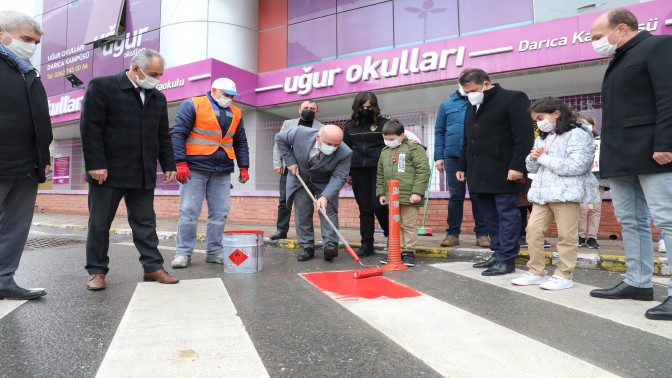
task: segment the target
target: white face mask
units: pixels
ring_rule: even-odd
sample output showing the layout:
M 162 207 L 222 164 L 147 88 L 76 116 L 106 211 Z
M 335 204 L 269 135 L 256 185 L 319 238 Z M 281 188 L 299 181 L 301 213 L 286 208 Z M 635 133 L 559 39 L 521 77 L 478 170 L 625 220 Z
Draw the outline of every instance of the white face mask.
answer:
M 460 95 L 464 97 L 467 97 L 467 93 L 466 93 L 463 88 L 459 83 L 458 86 L 458 90 Z
M 160 82 L 160 80 L 149 76 L 140 68 L 139 68 L 145 77 L 144 79 L 140 79 L 138 75 L 136 73 L 137 85 L 145 89 L 154 89 Z
M 34 54 L 37 48 L 37 45 L 31 43 L 27 43 L 17 39 L 12 38 L 12 41 L 10 45 L 6 45 L 6 48 L 11 51 L 20 58 L 30 60 Z
M 482 104 L 484 99 L 484 93 L 482 92 L 470 92 L 467 94 L 470 103 L 475 106 L 478 105 Z
M 325 155 L 330 155 L 334 153 L 337 150 L 338 146 L 332 146 L 322 143 L 321 143 L 319 147 L 319 150 Z
M 548 133 L 553 132 L 556 126 L 556 123 L 551 123 L 550 120 L 550 116 L 549 118 L 539 121 L 537 121 L 537 127 L 538 127 L 540 131 Z
M 217 104 L 222 108 L 227 108 L 231 105 L 232 101 L 232 99 L 222 95 L 220 98 L 216 99 Z
M 395 139 L 393 140 L 384 140 L 385 145 L 390 148 L 396 148 L 400 146 L 401 144 L 400 140 L 399 139 Z
M 604 36 L 597 40 L 591 42 L 593 48 L 596 53 L 608 57 L 614 55 L 617 48 L 618 44 L 623 37 L 622 35 L 615 44 L 609 44 L 608 38 L 613 32 L 617 30 L 615 27 L 607 36 Z

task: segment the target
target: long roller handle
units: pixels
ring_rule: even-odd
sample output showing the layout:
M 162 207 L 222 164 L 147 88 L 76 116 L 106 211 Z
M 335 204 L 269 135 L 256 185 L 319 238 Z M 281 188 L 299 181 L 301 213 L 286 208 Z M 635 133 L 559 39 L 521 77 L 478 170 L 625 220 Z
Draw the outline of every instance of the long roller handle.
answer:
M 329 218 L 326 212 L 322 208 L 318 206 L 318 211 L 322 214 L 324 218 L 330 226 L 335 232 L 338 236 L 340 240 L 345 246 L 346 250 L 357 263 L 362 264 L 360 259 L 348 243 L 346 239 L 342 235 Z M 312 193 L 302 178 L 300 174 L 294 174 L 298 179 L 314 203 L 314 204 L 318 204 L 317 200 Z

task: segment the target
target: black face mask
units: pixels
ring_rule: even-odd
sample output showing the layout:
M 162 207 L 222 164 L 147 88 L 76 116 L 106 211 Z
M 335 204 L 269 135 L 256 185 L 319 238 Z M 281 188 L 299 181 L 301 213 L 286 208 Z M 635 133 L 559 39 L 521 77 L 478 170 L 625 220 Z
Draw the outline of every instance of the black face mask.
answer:
M 309 122 L 314 120 L 315 116 L 315 112 L 313 110 L 309 109 L 303 109 L 301 112 L 301 119 L 302 119 Z
M 363 121 L 372 121 L 374 117 L 374 109 L 368 108 L 370 109 L 366 109 L 360 108 L 358 112 L 359 118 Z

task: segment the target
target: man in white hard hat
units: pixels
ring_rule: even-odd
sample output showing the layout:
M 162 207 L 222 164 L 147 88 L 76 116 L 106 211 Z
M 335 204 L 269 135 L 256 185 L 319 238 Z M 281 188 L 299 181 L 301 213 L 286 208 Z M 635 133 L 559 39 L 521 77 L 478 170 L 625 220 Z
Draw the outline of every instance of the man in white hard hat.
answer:
M 177 179 L 180 183 L 180 202 L 175 259 L 171 263 L 172 268 L 184 268 L 189 265 L 196 241 L 198 220 L 205 197 L 208 208 L 208 221 L 206 231 L 206 263 L 223 264 L 224 259 L 222 241 L 222 234 L 230 207 L 231 174 L 234 170 L 234 159 L 240 170 L 239 182 L 244 183 L 249 180 L 249 151 L 241 111 L 232 102 L 235 96 L 239 96 L 234 82 L 227 78 L 219 78 L 213 82 L 211 90 L 203 96 L 194 97 L 183 102 L 178 109 L 171 133 L 177 167 Z

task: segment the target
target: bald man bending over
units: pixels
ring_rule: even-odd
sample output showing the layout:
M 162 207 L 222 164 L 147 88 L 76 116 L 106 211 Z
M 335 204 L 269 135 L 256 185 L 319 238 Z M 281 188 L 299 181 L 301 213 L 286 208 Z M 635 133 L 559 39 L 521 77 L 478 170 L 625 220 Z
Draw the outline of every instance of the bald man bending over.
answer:
M 289 172 L 286 187 L 287 206 L 291 210 L 292 203 L 296 203 L 295 212 L 296 229 L 298 241 L 303 251 L 297 256 L 297 261 L 308 261 L 314 257 L 314 233 L 313 218 L 314 208 L 312 200 L 295 175 L 300 175 L 318 201 L 318 206 L 325 210 L 333 224 L 338 228 L 338 201 L 339 193 L 349 174 L 352 152 L 348 146 L 342 143 L 344 133 L 337 125 L 326 125 L 320 129 L 294 128 L 280 132 L 275 137 L 275 141 Z M 323 239 L 324 261 L 332 261 L 338 254 L 338 237 L 320 213 L 321 233 Z

